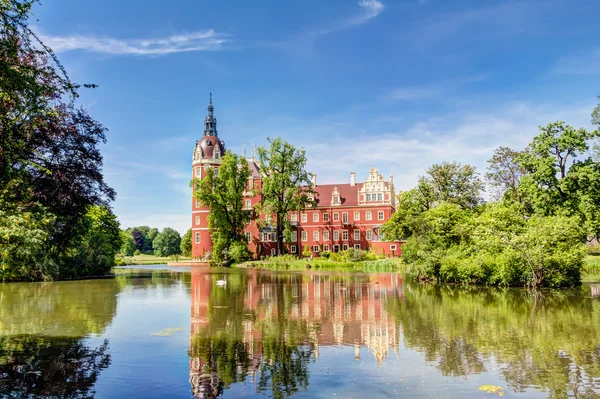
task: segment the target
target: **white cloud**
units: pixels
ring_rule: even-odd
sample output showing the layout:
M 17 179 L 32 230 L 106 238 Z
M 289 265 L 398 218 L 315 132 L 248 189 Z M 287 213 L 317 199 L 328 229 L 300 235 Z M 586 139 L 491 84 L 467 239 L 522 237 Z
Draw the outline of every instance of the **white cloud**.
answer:
M 391 97 L 396 100 L 407 101 L 414 101 L 438 97 L 450 92 L 455 93 L 468 86 L 488 80 L 492 76 L 489 74 L 478 74 L 471 76 L 461 77 L 443 81 L 435 84 L 431 84 L 420 86 L 401 87 L 393 90 L 391 94 Z
M 378 0 L 362 0 L 357 4 L 363 8 L 364 14 L 357 19 L 360 21 L 365 22 L 370 19 L 374 18 L 380 14 L 384 10 L 384 6 L 382 2 Z
M 122 229 L 130 227 L 147 225 L 161 230 L 167 227 L 175 228 L 182 236 L 191 226 L 192 220 L 191 207 L 189 213 L 168 213 L 158 214 L 150 212 L 135 214 L 128 213 L 118 216 L 119 221 Z
M 81 50 L 100 53 L 124 55 L 163 55 L 182 52 L 211 51 L 222 49 L 224 44 L 229 41 L 226 37 L 211 30 L 187 33 L 169 36 L 164 38 L 138 39 L 119 39 L 107 37 L 101 37 L 78 35 L 63 36 L 39 35 L 43 42 L 58 53 L 63 52 Z

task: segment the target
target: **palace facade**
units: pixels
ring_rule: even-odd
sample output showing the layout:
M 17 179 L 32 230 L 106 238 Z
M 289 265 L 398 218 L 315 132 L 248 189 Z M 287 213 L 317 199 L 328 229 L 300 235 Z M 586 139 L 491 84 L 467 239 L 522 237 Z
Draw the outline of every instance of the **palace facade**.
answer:
M 317 206 L 298 212 L 290 213 L 288 217 L 292 227 L 291 242 L 284 245 L 290 254 L 301 254 L 307 246 L 315 256 L 322 251 L 335 252 L 351 248 L 369 250 L 388 256 L 397 256 L 401 254 L 400 242 L 383 241 L 379 229 L 391 216 L 395 210 L 396 198 L 392 174 L 387 181 L 376 168 L 372 167 L 363 182 L 356 181 L 356 172 L 350 172 L 348 183 L 318 185 L 316 173 L 312 176 Z M 218 169 L 226 150 L 225 143 L 218 137 L 217 126 L 211 95 L 208 107 L 208 112 L 204 122 L 204 133 L 202 139 L 196 142 L 193 153 L 192 168 L 193 178 L 202 178 L 207 167 Z M 250 250 L 258 257 L 276 254 L 276 233 L 268 218 L 255 214 L 245 232 Z M 210 209 L 192 197 L 192 258 L 201 258 L 213 249 L 207 220 Z M 244 199 L 244 208 L 252 212 L 255 206 L 261 202 L 260 192 L 262 181 L 260 161 L 253 155 L 247 158 L 251 173 L 248 183 L 248 189 Z M 266 221 L 265 226 L 259 229 L 257 222 L 259 218 Z

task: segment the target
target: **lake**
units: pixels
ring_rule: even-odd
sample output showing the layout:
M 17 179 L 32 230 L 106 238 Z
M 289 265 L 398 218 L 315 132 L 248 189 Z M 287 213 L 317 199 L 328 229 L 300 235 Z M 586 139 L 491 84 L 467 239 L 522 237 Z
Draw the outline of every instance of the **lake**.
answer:
M 577 289 L 533 293 L 519 289 L 487 289 L 419 285 L 393 273 L 351 274 L 317 272 L 293 273 L 230 269 L 175 269 L 162 266 L 117 269 L 117 278 L 66 282 L 0 284 L 0 397 L 113 398 L 236 398 L 241 397 L 368 398 L 465 398 L 520 397 L 524 398 L 567 397 L 600 397 L 600 285 L 588 283 Z

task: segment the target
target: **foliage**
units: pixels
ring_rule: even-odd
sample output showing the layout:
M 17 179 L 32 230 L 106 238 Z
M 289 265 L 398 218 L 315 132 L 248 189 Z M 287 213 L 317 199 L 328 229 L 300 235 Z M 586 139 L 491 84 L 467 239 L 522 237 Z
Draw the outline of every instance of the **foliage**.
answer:
M 487 182 L 492 188 L 494 199 L 499 200 L 504 199 L 520 202 L 520 196 L 518 188 L 521 178 L 526 173 L 525 169 L 521 164 L 521 158 L 526 154 L 506 147 L 501 146 L 495 150 L 493 156 L 488 162 L 488 171 L 485 176 Z
M 121 238 L 121 244 L 120 253 L 125 256 L 133 256 L 137 251 L 134 239 L 131 234 L 128 233 L 122 230 L 120 234 Z
M 229 248 L 229 252 L 228 256 L 232 263 L 236 264 L 244 262 L 251 259 L 252 255 L 248 248 L 247 242 L 243 241 L 236 241 L 231 244 Z
M 421 195 L 420 191 L 416 189 L 413 189 L 399 193 L 396 210 L 392 216 L 381 228 L 381 233 L 390 241 L 403 240 L 411 236 L 417 227 L 418 216 L 428 208 L 425 202 Z
M 191 257 L 192 251 L 192 232 L 191 228 L 187 230 L 187 231 L 182 238 L 180 246 L 181 253 L 182 255 L 187 257 Z
M 213 168 L 207 169 L 202 180 L 194 179 L 192 183 L 195 198 L 211 209 L 208 218 L 213 246 L 211 263 L 215 265 L 228 265 L 232 261 L 226 256 L 234 243 L 245 242 L 244 229 L 249 222 L 251 215 L 249 211 L 243 209 L 243 200 L 251 173 L 247 161 L 242 157 L 228 151 L 222 158 L 221 165 L 218 170 L 218 175 Z M 235 254 L 242 256 L 238 245 Z
M 306 257 L 310 257 L 312 255 L 312 251 L 308 245 L 306 245 L 305 244 L 304 249 L 302 252 L 302 256 Z
M 98 146 L 105 142 L 105 128 L 84 110 L 75 106 L 79 86 L 72 83 L 54 54 L 27 25 L 33 1 L 29 0 L 13 0 L 0 2 L 0 202 L 1 212 L 15 221 L 13 227 L 3 226 L 9 230 L 2 240 L 2 279 L 49 279 L 69 276 L 76 267 L 77 271 L 92 269 L 73 265 L 81 255 L 82 243 L 77 236 L 88 221 L 86 214 L 94 206 L 105 206 L 115 198 L 115 191 L 105 183 L 102 173 L 102 158 Z
M 153 242 L 154 252 L 155 255 L 161 257 L 174 255 L 180 253 L 181 249 L 180 250 L 181 239 L 180 234 L 176 230 L 167 227 L 162 230 L 156 237 Z
M 344 260 L 351 262 L 359 262 L 363 261 L 367 259 L 367 252 L 361 249 L 349 248 L 349 249 L 342 251 L 340 255 L 341 255 Z
M 597 126 L 600 127 L 600 101 L 597 106 L 594 109 L 591 116 L 591 122 L 592 124 Z M 600 100 L 600 94 L 598 97 L 598 100 Z
M 467 164 L 464 165 L 457 162 L 444 162 L 441 164 L 435 164 L 427 170 L 427 176 L 420 176 L 417 187 L 421 200 L 426 210 L 435 207 L 437 203 L 445 202 L 452 203 L 468 209 L 473 208 L 482 202 L 481 193 L 483 189 L 483 185 L 474 166 Z
M 266 215 L 274 215 L 276 224 L 277 255 L 284 254 L 284 234 L 287 224 L 287 216 L 289 212 L 302 210 L 314 205 L 314 189 L 309 174 L 305 169 L 307 160 L 304 149 L 298 149 L 286 141 L 279 138 L 274 139 L 268 138 L 269 148 L 259 147 L 258 153 L 261 164 L 261 170 L 263 174 L 261 195 L 262 195 L 261 211 Z
M 88 210 L 84 217 L 80 219 L 77 231 L 76 242 L 69 254 L 69 260 L 61 271 L 61 275 L 65 277 L 98 276 L 107 274 L 114 265 L 115 256 L 121 247 L 121 232 L 119 224 L 116 217 L 111 210 L 104 206 L 92 206 Z

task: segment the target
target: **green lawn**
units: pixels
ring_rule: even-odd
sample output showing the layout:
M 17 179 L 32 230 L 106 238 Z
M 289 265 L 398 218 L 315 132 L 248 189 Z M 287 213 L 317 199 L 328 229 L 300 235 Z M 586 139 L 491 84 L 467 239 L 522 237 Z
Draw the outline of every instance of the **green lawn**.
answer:
M 140 254 L 140 255 L 128 257 L 123 257 L 124 263 L 123 265 L 136 265 L 159 264 L 164 264 L 175 261 L 175 259 L 171 257 L 160 257 L 152 255 L 144 254 Z M 192 259 L 189 257 L 180 256 L 178 260 L 181 261 L 188 261 Z
M 586 274 L 600 274 L 600 254 L 594 254 L 592 255 L 588 255 L 584 260 L 583 273 Z
M 284 257 L 280 259 L 276 257 L 272 257 L 267 260 L 255 260 L 236 265 L 235 267 L 244 268 L 253 268 L 275 270 L 281 270 L 300 271 L 309 269 L 314 270 L 346 271 L 367 272 L 395 272 L 401 270 L 401 263 L 400 258 L 381 259 L 356 262 L 338 261 L 322 258 L 317 258 L 307 261 L 305 259 L 291 260 Z

